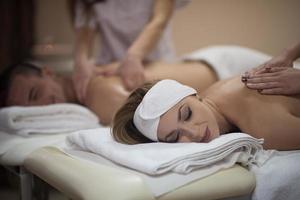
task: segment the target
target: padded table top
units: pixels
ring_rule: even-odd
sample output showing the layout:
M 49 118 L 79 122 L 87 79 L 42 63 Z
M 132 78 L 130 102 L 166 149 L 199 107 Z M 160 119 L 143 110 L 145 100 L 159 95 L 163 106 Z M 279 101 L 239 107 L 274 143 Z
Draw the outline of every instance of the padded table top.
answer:
M 128 171 L 97 163 L 77 159 L 68 155 L 56 148 L 52 147 L 45 147 L 36 150 L 27 157 L 24 164 L 28 170 L 59 190 L 66 195 L 74 199 L 86 199 L 90 200 L 97 199 L 115 200 L 119 199 L 126 200 L 141 200 L 155 199 L 143 179 L 139 176 Z M 245 196 L 249 195 L 255 187 L 255 177 L 253 173 L 238 165 L 236 165 L 231 168 L 220 171 L 212 175 L 185 185 L 173 191 L 161 196 L 156 199 L 163 200 L 204 199 L 204 200 L 213 199 L 220 199 L 232 197 Z

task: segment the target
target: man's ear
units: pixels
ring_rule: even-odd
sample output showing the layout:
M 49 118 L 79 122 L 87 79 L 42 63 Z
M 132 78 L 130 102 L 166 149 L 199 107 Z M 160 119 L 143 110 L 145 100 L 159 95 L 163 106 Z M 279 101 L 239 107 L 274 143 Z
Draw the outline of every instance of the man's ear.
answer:
M 41 68 L 42 76 L 54 76 L 55 75 L 53 71 L 48 67 L 46 66 L 44 66 Z

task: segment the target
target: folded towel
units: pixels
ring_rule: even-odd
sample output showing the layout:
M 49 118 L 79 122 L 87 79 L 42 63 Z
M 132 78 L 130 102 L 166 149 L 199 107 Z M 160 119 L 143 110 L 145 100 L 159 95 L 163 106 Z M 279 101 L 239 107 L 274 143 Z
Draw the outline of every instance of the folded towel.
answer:
M 82 106 L 74 104 L 65 103 L 63 104 L 55 104 L 44 106 L 18 107 L 20 106 L 7 107 L 0 110 L 0 130 L 8 133 L 21 135 L 22 136 L 27 136 L 35 134 L 53 134 L 69 132 L 78 130 L 82 129 L 97 128 L 99 127 L 99 121 L 96 115 L 86 108 Z
M 268 156 L 257 156 L 258 152 L 262 152 L 263 150 L 261 145 L 263 141 L 262 139 L 257 139 L 243 133 L 234 133 L 223 135 L 208 143 L 152 143 L 132 145 L 121 144 L 115 141 L 111 135 L 109 128 L 95 129 L 80 131 L 68 135 L 66 143 L 71 149 L 89 151 L 103 156 L 119 164 L 145 173 L 151 175 L 157 175 L 172 171 L 178 173 L 185 174 L 197 169 L 206 167 L 221 162 L 229 162 L 233 163 L 230 167 L 236 162 L 240 162 L 245 165 L 252 164 L 263 164 L 268 158 Z

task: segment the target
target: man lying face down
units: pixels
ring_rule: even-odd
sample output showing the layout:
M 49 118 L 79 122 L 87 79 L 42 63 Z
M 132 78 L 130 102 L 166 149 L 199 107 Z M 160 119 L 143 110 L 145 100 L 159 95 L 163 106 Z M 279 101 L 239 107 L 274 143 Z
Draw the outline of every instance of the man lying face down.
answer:
M 9 68 L 3 73 L 1 78 L 2 102 L 4 106 L 11 106 L 15 105 L 20 106 L 28 106 L 45 105 L 57 103 L 63 103 L 68 102 L 77 103 L 74 93 L 72 89 L 71 82 L 61 77 L 57 76 L 51 71 L 46 68 L 40 68 L 32 64 L 26 63 L 20 63 Z
M 22 63 L 9 67 L 1 76 L 0 86 L 1 88 L 1 102 L 2 106 L 28 106 L 47 105 L 57 103 L 80 103 L 77 99 L 72 81 L 71 76 L 61 75 L 57 74 L 46 67 L 42 68 L 28 63 Z M 100 119 L 101 123 L 106 124 L 110 123 L 113 115 L 116 111 L 123 103 L 130 93 L 123 86 L 120 78 L 116 76 L 112 77 L 95 76 L 89 82 L 85 99 L 84 105 L 94 112 Z M 199 62 L 192 62 L 188 63 L 169 64 L 161 63 L 152 63 L 145 68 L 146 81 L 170 77 L 196 88 L 200 90 L 207 87 L 217 80 L 215 73 L 206 64 Z M 104 68 L 119 66 L 115 63 L 107 66 L 101 66 Z M 204 78 L 199 80 L 199 76 Z
M 172 79 L 189 86 L 195 89 L 198 93 L 203 91 L 219 79 L 219 77 L 223 78 L 240 74 L 241 69 L 248 70 L 257 65 L 267 61 L 270 57 L 254 50 L 238 47 L 225 46 L 221 47 L 215 47 L 205 48 L 192 54 L 188 58 L 188 62 L 183 61 L 176 63 L 153 62 L 145 64 L 145 82 L 164 79 Z M 1 106 L 11 106 L 16 105 L 23 106 L 46 105 L 54 103 L 80 103 L 75 93 L 74 86 L 72 81 L 71 74 L 69 76 L 56 74 L 49 69 L 26 63 L 19 63 L 7 69 L 0 77 L 0 86 Z M 127 91 L 123 85 L 123 83 L 119 76 L 115 76 L 93 75 L 89 81 L 84 99 L 81 103 L 95 113 L 99 118 L 101 123 L 105 125 L 110 124 L 115 113 L 125 101 L 131 91 Z M 90 71 L 97 71 L 97 74 L 117 68 L 120 64 L 116 62 L 106 65 L 102 65 Z M 273 73 L 269 73 L 266 75 L 273 75 Z M 249 84 L 252 80 L 253 79 L 249 79 Z
M 240 131 L 257 138 L 265 138 L 264 147 L 268 149 L 287 150 L 300 149 L 300 95 L 289 96 L 275 95 L 261 95 L 257 91 L 249 89 L 241 82 L 240 77 L 235 77 L 230 79 L 217 82 L 205 91 L 201 93 L 190 87 L 173 80 L 163 80 L 156 83 L 147 84 L 142 87 L 135 90 L 116 114 L 113 123 L 113 134 L 115 139 L 120 142 L 130 144 L 149 142 L 168 142 L 172 143 L 181 142 L 199 142 L 207 143 L 222 134 Z

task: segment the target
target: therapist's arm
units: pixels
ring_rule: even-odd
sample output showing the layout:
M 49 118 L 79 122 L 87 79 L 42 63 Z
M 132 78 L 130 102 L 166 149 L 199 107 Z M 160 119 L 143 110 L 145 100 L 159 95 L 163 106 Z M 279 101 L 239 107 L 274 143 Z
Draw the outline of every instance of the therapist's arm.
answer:
M 88 27 L 81 27 L 76 30 L 75 37 L 74 62 L 73 83 L 75 88 L 76 94 L 78 98 L 81 103 L 84 103 L 85 96 L 88 83 L 93 74 L 93 70 L 95 67 L 93 63 L 91 62 L 90 57 L 95 34 L 93 29 L 92 29 Z
M 293 67 L 293 62 L 300 57 L 300 42 L 297 43 L 289 47 L 282 51 L 279 55 L 274 57 L 270 60 L 260 66 L 253 69 L 248 72 L 246 72 L 245 76 L 253 76 L 259 74 L 268 73 L 268 70 L 270 70 L 270 68 L 279 67 Z
M 121 64 L 119 68 L 119 72 L 122 78 L 125 87 L 129 90 L 133 89 L 144 83 L 144 68 L 142 62 L 146 56 L 150 53 L 160 39 L 172 15 L 173 9 L 173 0 L 155 0 L 153 8 L 153 13 L 151 18 L 147 25 L 144 28 L 140 34 L 137 38 L 129 48 L 126 55 Z
M 152 17 L 151 18 L 149 22 L 144 28 L 143 30 L 138 37 L 130 47 L 127 52 L 127 56 L 134 56 L 143 59 L 153 48 L 157 44 L 172 15 L 173 7 L 173 0 L 155 0 Z
M 273 58 L 258 68 L 254 70 L 248 74 L 243 76 L 243 79 L 247 87 L 251 89 L 258 90 L 262 94 L 272 94 L 289 95 L 293 95 L 300 94 L 300 70 L 293 68 L 293 62 L 300 57 L 300 42 L 286 49 L 279 55 Z

